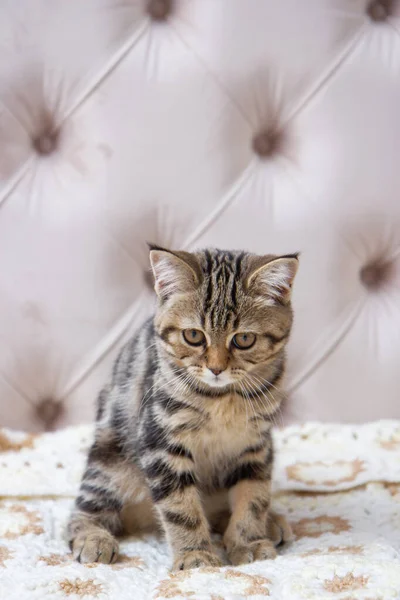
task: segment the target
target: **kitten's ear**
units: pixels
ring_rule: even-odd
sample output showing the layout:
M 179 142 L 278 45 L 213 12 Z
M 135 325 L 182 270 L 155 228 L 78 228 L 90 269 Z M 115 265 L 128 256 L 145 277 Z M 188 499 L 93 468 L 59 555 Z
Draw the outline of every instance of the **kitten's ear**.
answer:
M 247 282 L 250 289 L 255 289 L 260 295 L 267 296 L 276 302 L 286 304 L 290 301 L 293 281 L 299 265 L 298 254 L 294 254 L 285 256 L 267 259 L 267 261 L 260 265 L 258 261 L 254 271 L 250 275 Z
M 189 262 L 192 262 L 192 255 L 185 252 L 173 252 L 150 244 L 150 259 L 155 281 L 155 290 L 158 296 L 164 300 L 177 293 L 187 293 L 195 290 L 198 284 L 198 276 L 194 268 Z

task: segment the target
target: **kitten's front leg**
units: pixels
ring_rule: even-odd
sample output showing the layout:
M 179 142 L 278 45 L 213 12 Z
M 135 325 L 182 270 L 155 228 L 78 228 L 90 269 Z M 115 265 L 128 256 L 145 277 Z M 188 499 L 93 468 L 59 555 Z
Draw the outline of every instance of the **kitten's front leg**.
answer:
M 192 461 L 187 457 L 176 457 L 172 460 L 167 461 L 160 459 L 146 460 L 144 468 L 151 491 L 154 502 L 161 519 L 167 539 L 173 552 L 173 570 L 183 570 L 205 566 L 221 566 L 221 562 L 214 549 L 211 541 L 208 521 L 204 512 L 192 469 Z
M 267 461 L 252 460 L 241 464 L 227 477 L 227 481 L 230 485 L 229 496 L 232 514 L 229 524 L 224 536 L 224 541 L 230 561 L 235 565 L 260 560 L 275 558 L 276 554 L 273 542 L 267 538 L 267 519 L 270 502 L 270 469 Z

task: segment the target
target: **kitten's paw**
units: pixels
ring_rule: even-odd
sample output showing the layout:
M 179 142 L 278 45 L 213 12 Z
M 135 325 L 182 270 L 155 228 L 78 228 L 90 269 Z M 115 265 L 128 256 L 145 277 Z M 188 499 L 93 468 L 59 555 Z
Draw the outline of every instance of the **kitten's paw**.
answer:
M 114 537 L 106 531 L 96 531 L 94 532 L 88 532 L 78 535 L 73 542 L 72 549 L 73 555 L 75 559 L 82 563 L 93 563 L 97 562 L 107 564 L 114 562 L 117 558 L 118 554 L 118 544 Z
M 247 564 L 256 561 L 272 559 L 276 558 L 277 554 L 273 544 L 270 540 L 262 539 L 246 544 L 248 545 L 234 546 L 228 553 L 229 560 L 234 565 Z
M 213 567 L 222 567 L 222 562 L 218 556 L 214 552 L 208 551 L 191 551 L 177 556 L 174 561 L 172 571 L 193 569 L 195 568 L 212 566 Z
M 273 543 L 276 546 L 293 541 L 294 537 L 291 527 L 289 523 L 285 517 L 276 513 L 272 512 L 268 514 L 267 529 L 267 536 Z

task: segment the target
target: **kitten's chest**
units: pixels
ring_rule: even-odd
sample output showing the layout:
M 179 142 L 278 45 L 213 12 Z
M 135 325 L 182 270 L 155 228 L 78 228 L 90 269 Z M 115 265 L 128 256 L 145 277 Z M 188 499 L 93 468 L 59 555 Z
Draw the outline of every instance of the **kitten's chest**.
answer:
M 245 448 L 256 444 L 260 438 L 260 432 L 259 425 L 252 421 L 244 407 L 239 406 L 229 403 L 217 405 L 218 400 L 215 405 L 209 410 L 207 422 L 194 434 L 190 444 L 192 454 L 194 459 L 197 478 L 204 483 L 208 482 L 237 460 Z
M 196 446 L 199 446 L 200 449 L 207 454 L 220 456 L 224 455 L 228 456 L 234 456 L 241 451 L 243 447 L 247 445 L 247 441 L 252 437 L 253 427 L 244 420 L 236 420 L 212 415 L 209 420 L 201 429 L 198 434 L 198 438 L 194 445 L 196 454 Z

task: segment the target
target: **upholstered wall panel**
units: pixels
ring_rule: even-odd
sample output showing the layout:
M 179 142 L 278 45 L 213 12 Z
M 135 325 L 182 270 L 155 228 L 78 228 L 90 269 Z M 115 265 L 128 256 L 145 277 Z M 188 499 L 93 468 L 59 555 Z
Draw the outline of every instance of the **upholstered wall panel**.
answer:
M 383 417 L 400 417 L 400 5 L 399 1 L 331 0 L 67 0 L 2 0 L 0 7 L 0 424 L 39 431 L 93 418 L 95 397 L 121 344 L 152 309 L 154 302 L 145 240 L 177 248 L 192 249 L 207 245 L 243 248 L 263 253 L 301 251 L 301 264 L 294 296 L 296 320 L 289 348 L 287 421 L 310 419 L 360 421 Z

